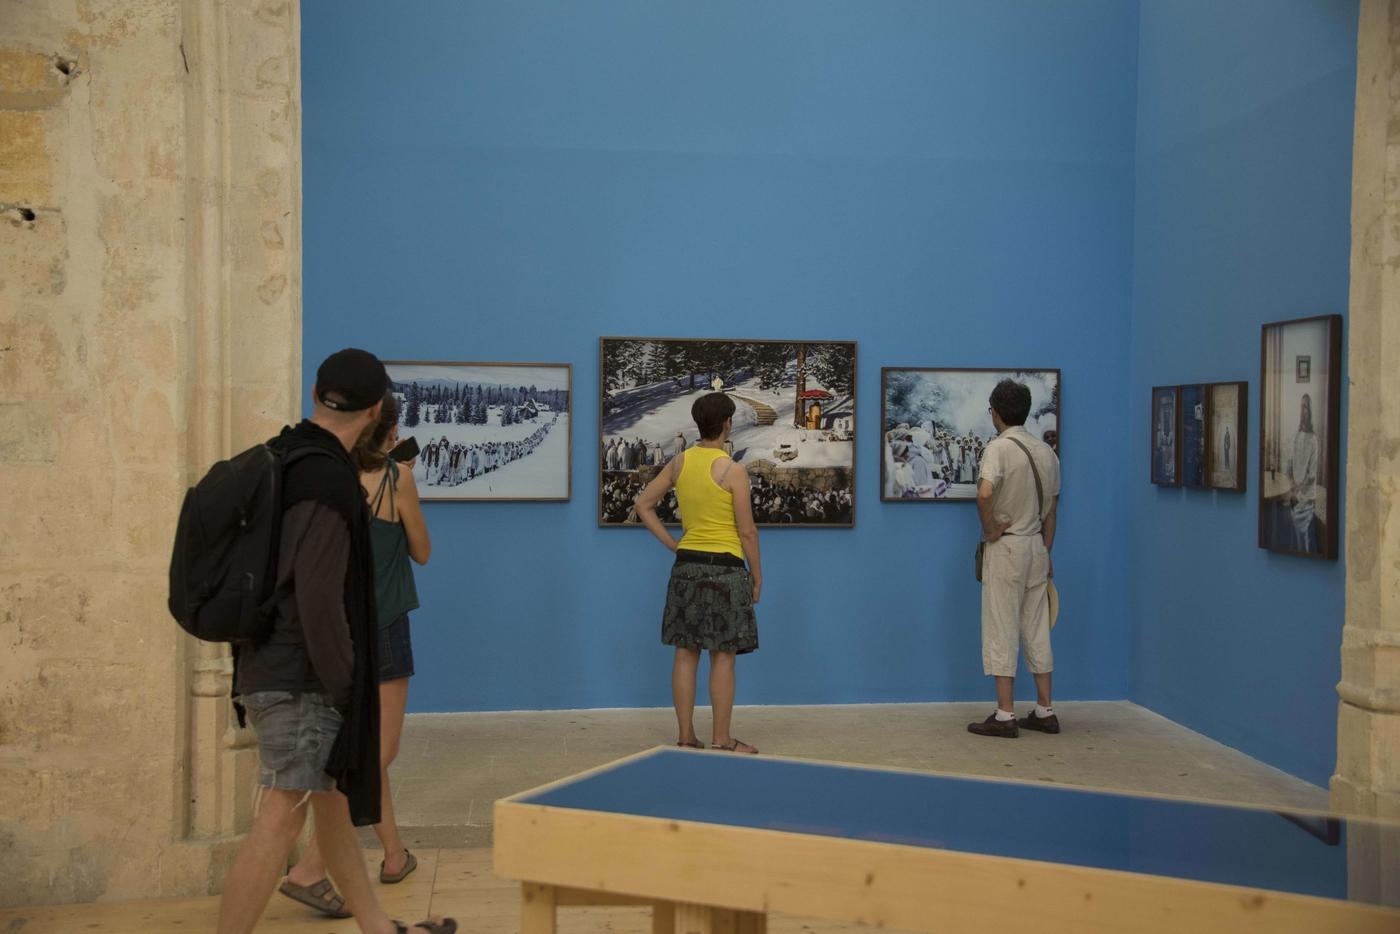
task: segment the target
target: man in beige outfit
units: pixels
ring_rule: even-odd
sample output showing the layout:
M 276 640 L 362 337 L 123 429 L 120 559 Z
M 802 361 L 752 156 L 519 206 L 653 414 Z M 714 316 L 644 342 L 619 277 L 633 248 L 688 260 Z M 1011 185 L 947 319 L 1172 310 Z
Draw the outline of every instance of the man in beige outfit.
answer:
M 998 709 L 984 721 L 969 724 L 968 730 L 976 735 L 1015 738 L 1022 727 L 1054 734 L 1061 730 L 1052 706 L 1051 681 L 1053 657 L 1051 652 L 1048 583 L 1053 574 L 1050 553 L 1055 534 L 1060 477 L 1059 461 L 1053 449 L 1023 428 L 1031 407 L 1031 395 L 1027 385 L 1004 379 L 991 392 L 989 412 L 999 436 L 985 447 L 978 483 L 977 504 L 985 543 L 981 611 L 984 672 L 995 679 Z M 1013 691 L 1019 645 L 1036 682 L 1038 702 L 1029 716 L 1018 721 L 1014 712 Z

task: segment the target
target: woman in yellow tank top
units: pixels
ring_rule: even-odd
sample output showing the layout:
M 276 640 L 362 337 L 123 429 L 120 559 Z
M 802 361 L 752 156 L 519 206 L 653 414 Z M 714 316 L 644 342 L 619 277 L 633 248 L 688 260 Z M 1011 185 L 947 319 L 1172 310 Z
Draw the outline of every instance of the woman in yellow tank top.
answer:
M 702 440 L 673 458 L 640 494 L 635 505 L 640 520 L 675 555 L 662 622 L 662 643 L 675 647 L 671 686 L 679 727 L 679 745 L 703 749 L 692 724 L 700 653 L 709 650 L 711 663 L 709 685 L 713 714 L 712 748 L 750 754 L 759 750 L 731 736 L 736 657 L 758 649 L 758 634 L 754 606 L 760 599 L 762 579 L 757 529 L 753 521 L 748 474 L 724 452 L 736 406 L 728 396 L 717 391 L 698 398 L 691 410 Z M 684 534 L 678 543 L 656 514 L 656 505 L 675 487 Z

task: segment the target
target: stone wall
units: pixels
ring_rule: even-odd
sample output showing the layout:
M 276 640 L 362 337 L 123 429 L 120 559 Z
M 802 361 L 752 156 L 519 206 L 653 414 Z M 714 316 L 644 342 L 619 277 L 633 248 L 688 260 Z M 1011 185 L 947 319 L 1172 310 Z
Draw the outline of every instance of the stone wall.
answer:
M 250 771 L 245 739 L 228 724 L 225 653 L 185 638 L 163 608 L 171 535 L 183 490 L 214 459 L 276 430 L 298 410 L 300 341 L 299 12 L 295 2 L 219 3 L 203 0 L 36 0 L 0 3 L 0 505 L 6 528 L 0 538 L 0 906 L 204 892 L 217 885 L 235 833 L 246 824 Z
M 1347 574 L 1346 617 L 1342 649 L 1337 768 L 1331 784 L 1333 806 L 1338 810 L 1400 819 L 1400 1 L 1362 0 L 1359 29 L 1356 116 L 1354 144 L 1352 250 L 1348 345 L 1349 433 L 1346 456 L 1348 528 L 1345 533 Z M 1349 834 L 1353 886 L 1390 904 L 1400 904 L 1400 841 L 1376 835 Z

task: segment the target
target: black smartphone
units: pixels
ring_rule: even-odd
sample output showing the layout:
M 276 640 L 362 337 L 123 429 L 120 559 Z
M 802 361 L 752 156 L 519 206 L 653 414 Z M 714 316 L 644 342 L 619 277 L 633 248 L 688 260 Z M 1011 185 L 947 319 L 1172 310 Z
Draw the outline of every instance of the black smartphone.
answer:
M 388 456 L 396 462 L 405 463 L 416 458 L 420 451 L 419 445 L 413 436 L 403 440 L 390 451 Z

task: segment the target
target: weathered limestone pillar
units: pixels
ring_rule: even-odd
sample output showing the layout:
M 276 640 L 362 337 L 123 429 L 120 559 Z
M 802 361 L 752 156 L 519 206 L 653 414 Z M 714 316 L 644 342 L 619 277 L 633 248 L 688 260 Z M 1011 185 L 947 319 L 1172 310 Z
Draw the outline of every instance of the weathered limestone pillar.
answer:
M 300 218 L 299 7 L 288 0 L 35 0 L 0 4 L 0 516 L 0 813 L 0 906 L 216 891 L 236 835 L 248 826 L 253 760 L 229 713 L 227 653 L 183 636 L 163 608 L 171 535 L 182 492 L 212 461 L 270 435 L 296 415 L 300 390 Z
M 1400 0 L 1363 0 L 1361 7 L 1354 148 L 1351 283 L 1348 335 L 1350 392 L 1347 460 L 1346 615 L 1342 652 L 1337 768 L 1331 783 L 1332 804 L 1337 810 L 1400 819 Z M 1362 835 L 1349 841 L 1353 885 L 1393 904 L 1400 904 L 1400 835 Z

